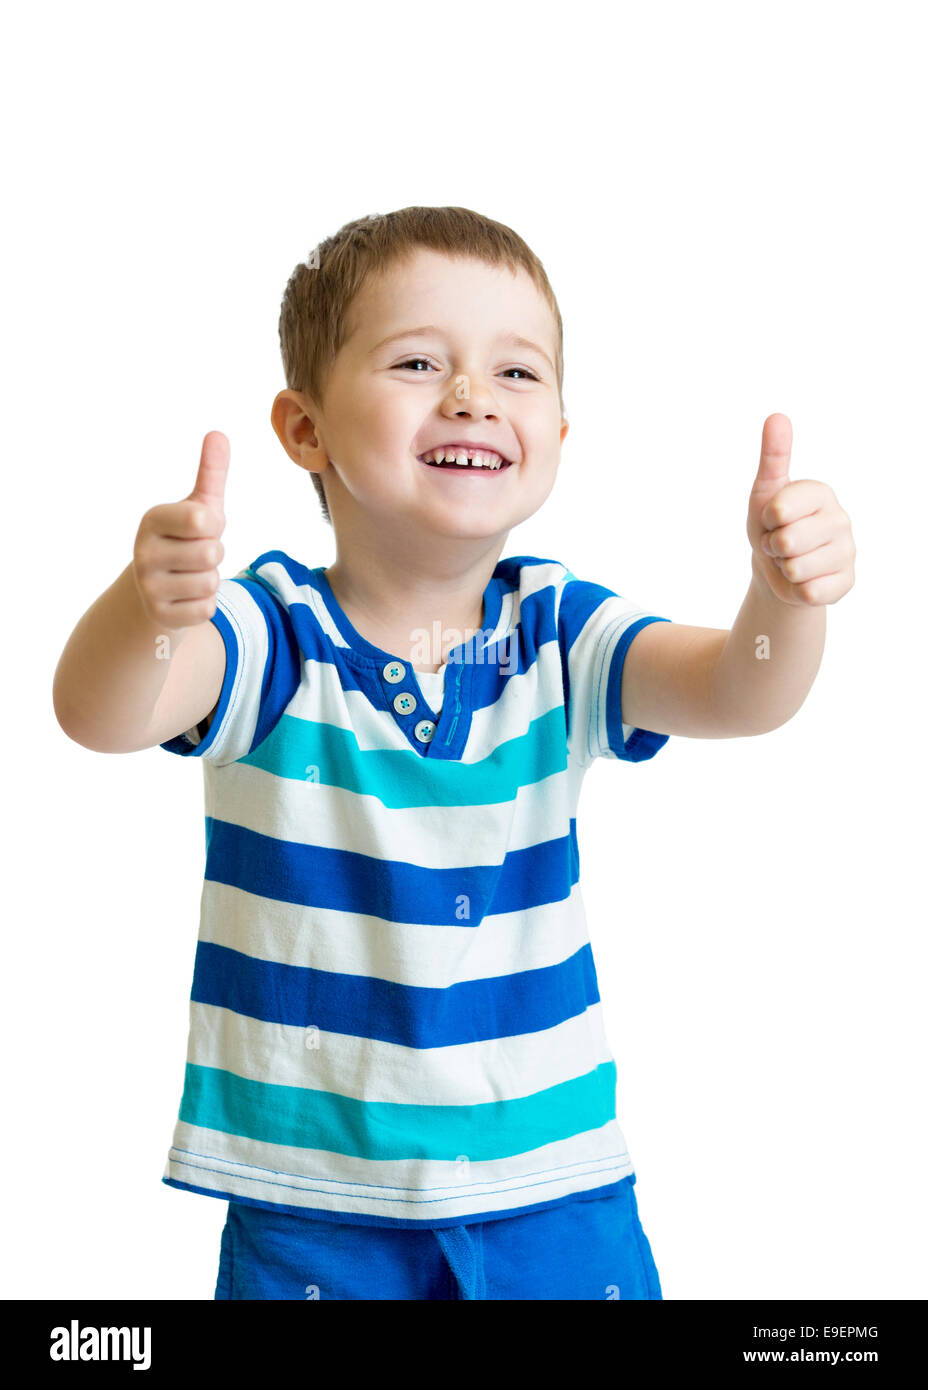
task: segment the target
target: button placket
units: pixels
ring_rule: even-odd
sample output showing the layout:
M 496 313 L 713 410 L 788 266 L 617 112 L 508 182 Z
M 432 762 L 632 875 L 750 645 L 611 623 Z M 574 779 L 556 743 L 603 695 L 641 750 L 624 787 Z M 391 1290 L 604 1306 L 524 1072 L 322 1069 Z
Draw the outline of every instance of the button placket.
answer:
M 416 683 L 411 669 L 399 660 L 392 660 L 381 668 L 381 675 L 384 681 L 390 685 L 396 685 L 408 680 Z M 391 703 L 396 714 L 404 719 L 420 708 L 420 701 L 412 690 L 401 690 L 393 697 Z M 411 732 L 419 744 L 430 744 L 436 732 L 436 721 L 427 716 L 418 720 Z

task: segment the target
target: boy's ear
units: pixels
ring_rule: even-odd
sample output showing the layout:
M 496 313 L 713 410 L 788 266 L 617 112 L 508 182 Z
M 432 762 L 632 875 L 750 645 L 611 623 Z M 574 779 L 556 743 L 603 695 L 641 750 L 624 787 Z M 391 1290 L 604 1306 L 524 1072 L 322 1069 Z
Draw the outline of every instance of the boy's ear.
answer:
M 311 471 L 317 471 L 328 462 L 320 446 L 314 423 L 315 407 L 307 394 L 290 389 L 286 389 L 279 392 L 272 405 L 270 417 L 272 426 L 286 452 L 298 465 Z

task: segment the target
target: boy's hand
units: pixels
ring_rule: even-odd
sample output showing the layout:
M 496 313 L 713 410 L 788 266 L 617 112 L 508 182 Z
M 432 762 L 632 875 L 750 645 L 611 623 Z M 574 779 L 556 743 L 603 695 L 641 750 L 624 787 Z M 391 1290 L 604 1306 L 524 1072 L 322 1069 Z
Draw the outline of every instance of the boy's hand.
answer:
M 821 606 L 836 602 L 853 587 L 856 550 L 847 513 L 840 506 L 832 489 L 821 481 L 788 479 L 792 438 L 791 422 L 784 414 L 772 414 L 764 423 L 759 466 L 750 497 L 746 532 L 752 547 L 752 567 L 755 577 L 780 600 L 791 605 Z
M 176 631 L 208 621 L 216 610 L 215 594 L 221 582 L 217 567 L 225 554 L 220 538 L 225 526 L 224 493 L 231 450 L 226 436 L 216 430 L 205 435 L 196 482 L 189 497 L 179 502 L 155 506 L 143 516 L 134 545 L 133 570 L 142 605 L 150 619 L 166 631 Z

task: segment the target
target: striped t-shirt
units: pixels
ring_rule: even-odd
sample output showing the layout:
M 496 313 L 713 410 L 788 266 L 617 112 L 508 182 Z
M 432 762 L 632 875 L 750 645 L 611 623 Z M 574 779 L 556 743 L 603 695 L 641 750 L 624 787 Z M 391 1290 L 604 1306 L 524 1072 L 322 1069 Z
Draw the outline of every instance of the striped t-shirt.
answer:
M 484 1221 L 613 1192 L 634 1170 L 616 1115 L 616 1069 L 607 1040 L 580 888 L 576 814 L 583 775 L 596 756 L 633 762 L 651 759 L 668 737 L 623 723 L 620 696 L 624 658 L 637 631 L 661 618 L 603 586 L 579 580 L 557 561 L 519 555 L 499 561 L 487 586 L 481 629 L 446 655 L 441 712 L 430 704 L 413 664 L 371 644 L 349 623 L 321 567 L 310 569 L 275 549 L 220 585 L 213 621 L 225 642 L 226 668 L 217 710 L 202 741 L 195 728 L 160 745 L 171 752 L 203 758 L 207 851 L 184 1089 L 163 1181 L 178 1188 L 324 1220 L 410 1228 Z

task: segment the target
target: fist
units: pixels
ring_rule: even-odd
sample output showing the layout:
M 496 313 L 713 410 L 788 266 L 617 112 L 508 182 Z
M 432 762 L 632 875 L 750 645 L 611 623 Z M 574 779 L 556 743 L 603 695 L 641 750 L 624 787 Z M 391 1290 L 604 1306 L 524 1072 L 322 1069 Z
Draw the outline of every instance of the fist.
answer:
M 217 567 L 225 554 L 220 538 L 225 527 L 224 494 L 231 450 L 226 436 L 215 430 L 205 435 L 195 485 L 190 495 L 182 501 L 154 507 L 143 516 L 134 544 L 133 570 L 142 605 L 149 618 L 167 632 L 174 632 L 209 621 L 215 611 L 220 577 Z

